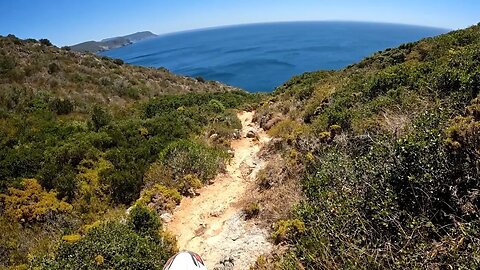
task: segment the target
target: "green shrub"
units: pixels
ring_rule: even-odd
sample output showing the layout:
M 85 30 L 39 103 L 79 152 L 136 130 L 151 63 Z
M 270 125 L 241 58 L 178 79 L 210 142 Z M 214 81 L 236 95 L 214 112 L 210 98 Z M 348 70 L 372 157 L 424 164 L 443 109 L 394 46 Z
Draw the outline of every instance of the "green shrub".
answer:
M 10 56 L 3 54 L 6 53 L 2 51 L 1 53 L 0 51 L 0 74 L 4 75 L 5 74 L 9 73 L 11 71 L 16 67 L 16 63 L 14 58 Z
M 99 130 L 100 128 L 105 126 L 110 123 L 112 116 L 105 109 L 98 106 L 94 106 L 91 117 L 91 122 L 94 129 L 95 130 Z
M 53 44 L 47 39 L 39 39 L 40 44 L 47 46 L 53 46 Z
M 308 199 L 295 210 L 298 217 L 305 225 L 305 233 L 279 239 L 295 243 L 294 253 L 284 258 L 284 267 L 290 269 L 288 265 L 295 265 L 298 258 L 305 268 L 317 269 L 328 268 L 335 265 L 341 267 L 380 268 L 390 265 L 395 265 L 399 268 L 424 268 L 430 265 L 442 264 L 460 268 L 474 266 L 480 262 L 480 251 L 476 235 L 480 226 L 476 219 L 478 212 L 474 206 L 476 197 L 469 197 L 476 184 L 474 179 L 478 179 L 477 162 L 465 156 L 459 156 L 455 151 L 450 152 L 443 139 L 442 128 L 446 120 L 444 114 L 440 111 L 422 114 L 413 125 L 417 128 L 397 140 L 387 137 L 376 137 L 374 141 L 381 142 L 371 146 L 367 152 L 357 156 L 347 144 L 341 145 L 324 146 L 316 160 L 317 164 L 311 169 L 311 174 L 303 183 L 305 195 Z M 463 221 L 461 227 L 453 226 L 459 220 Z M 283 228 L 276 235 L 282 236 Z M 432 240 L 433 234 L 436 240 Z
M 35 179 L 25 179 L 22 181 L 23 189 L 9 188 L 7 194 L 0 194 L 0 201 L 2 202 L 4 210 L 4 214 L 11 219 L 18 222 L 44 222 L 52 219 L 54 216 L 71 212 L 72 206 L 65 202 L 61 201 L 56 198 L 56 193 L 52 191 L 50 192 L 45 191 Z
M 128 218 L 127 223 L 136 233 L 144 237 L 149 238 L 155 240 L 159 240 L 160 235 L 161 225 L 160 220 L 156 212 L 152 211 L 145 207 L 141 206 L 135 206 L 130 210 Z
M 124 61 L 120 59 L 113 59 L 113 63 L 120 66 L 124 64 Z
M 306 126 L 303 125 L 297 121 L 289 119 L 285 119 L 280 122 L 274 126 L 269 131 L 269 135 L 282 138 L 288 141 L 293 141 L 299 136 L 305 133 L 307 129 Z
M 160 159 L 165 166 L 169 168 L 172 172 L 174 179 L 180 186 L 184 180 L 184 177 L 188 175 L 196 176 L 204 183 L 215 176 L 220 168 L 222 168 L 224 161 L 227 157 L 224 152 L 214 149 L 199 143 L 187 140 L 181 140 L 169 144 L 160 154 Z
M 225 110 L 225 106 L 219 101 L 215 99 L 211 99 L 208 104 L 211 109 L 216 113 L 223 113 Z
M 71 243 L 64 241 L 53 259 L 46 259 L 38 263 L 38 267 L 46 269 L 152 269 L 162 269 L 163 265 L 169 257 L 173 255 L 173 243 L 166 241 L 162 241 L 162 238 L 153 238 L 143 235 L 145 227 L 138 227 L 139 231 L 134 230 L 130 225 L 117 222 L 109 222 L 103 225 L 90 229 L 87 234 L 78 241 Z M 139 212 L 132 224 L 144 226 L 157 226 L 158 224 L 151 222 L 151 215 L 144 212 Z
M 58 64 L 53 62 L 54 63 L 50 63 L 48 67 L 48 72 L 49 74 L 53 74 L 59 72 L 60 70 L 60 66 L 59 68 Z
M 168 188 L 164 186 L 156 183 L 153 187 L 142 191 L 140 198 L 136 201 L 136 205 L 141 205 L 148 206 L 154 208 L 157 212 L 168 211 L 174 211 L 175 206 L 179 204 L 182 198 L 181 194 L 176 189 Z
M 56 113 L 58 115 L 65 115 L 70 113 L 73 112 L 74 107 L 73 103 L 69 100 L 68 99 L 54 98 L 54 99 L 50 101 L 49 105 L 50 109 Z
M 250 219 L 256 217 L 260 212 L 260 207 L 258 203 L 251 203 L 247 205 L 243 210 L 245 214 L 245 218 L 247 219 Z
M 305 232 L 305 225 L 303 221 L 296 219 L 292 219 L 294 220 L 281 220 L 277 222 L 274 226 L 274 232 L 272 233 L 272 237 L 275 241 L 276 243 L 280 243 L 288 239 L 288 238 L 293 239 L 294 239 L 300 234 L 304 232 Z

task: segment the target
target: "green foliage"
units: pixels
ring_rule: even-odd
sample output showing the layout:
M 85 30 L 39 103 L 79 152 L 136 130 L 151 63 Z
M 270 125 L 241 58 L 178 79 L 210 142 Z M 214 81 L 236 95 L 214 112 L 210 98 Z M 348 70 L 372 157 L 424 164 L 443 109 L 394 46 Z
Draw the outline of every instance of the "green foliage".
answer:
M 113 63 L 117 65 L 121 65 L 120 66 L 124 64 L 124 61 L 120 59 L 113 59 Z
M 39 39 L 40 44 L 47 46 L 53 46 L 53 44 L 47 39 Z
M 173 254 L 172 243 L 165 241 L 159 236 L 154 238 L 141 234 L 145 232 L 153 233 L 153 227 L 159 225 L 149 219 L 155 217 L 146 212 L 139 210 L 131 224 L 124 224 L 113 221 L 92 229 L 83 237 L 78 241 L 71 243 L 66 241 L 62 243 L 54 259 L 47 259 L 38 263 L 38 267 L 52 269 L 161 269 L 166 260 Z M 138 231 L 133 229 L 132 224 Z M 157 230 L 156 235 L 160 234 Z
M 289 238 L 291 239 L 295 239 L 300 234 L 304 232 L 305 230 L 305 225 L 303 221 L 296 219 L 292 219 L 294 220 L 281 220 L 277 222 L 274 226 L 274 231 L 272 234 L 272 238 L 276 241 L 274 242 L 278 243 L 282 242 Z
M 259 215 L 260 211 L 260 207 L 258 203 L 251 203 L 247 205 L 243 210 L 245 214 L 245 218 L 248 219 L 254 218 L 255 217 Z
M 182 107 L 204 106 L 203 108 L 210 112 L 219 109 L 214 106 L 205 106 L 211 101 L 218 106 L 222 105 L 226 109 L 234 108 L 246 103 L 255 101 L 259 99 L 259 96 L 240 91 L 230 91 L 232 92 L 218 93 L 190 93 L 182 95 L 169 95 L 156 98 L 146 104 L 144 111 L 144 117 L 151 118 L 164 112 L 176 110 Z
M 55 215 L 71 212 L 72 206 L 65 202 L 58 200 L 55 192 L 46 192 L 35 179 L 24 179 L 22 183 L 23 189 L 9 188 L 7 194 L 1 194 L 0 197 L 3 207 L 4 214 L 9 218 L 15 221 L 28 222 L 44 222 L 53 219 Z
M 182 198 L 181 194 L 176 189 L 168 188 L 164 186 L 159 184 L 155 184 L 152 188 L 147 189 L 143 191 L 140 197 L 136 202 L 136 205 L 141 205 L 148 206 L 155 209 L 157 212 L 168 211 L 174 211 L 175 206 L 179 204 Z
M 110 123 L 112 117 L 111 116 L 105 109 L 98 106 L 94 106 L 91 117 L 91 122 L 94 129 L 94 130 L 98 130 L 103 127 Z
M 111 168 L 113 164 L 102 158 L 98 160 L 83 159 L 77 167 L 78 171 L 74 181 L 77 182 L 77 187 L 74 200 L 72 202 L 75 212 L 79 214 L 82 220 L 88 223 L 93 222 L 97 219 L 99 214 L 107 212 L 110 206 L 110 198 L 107 194 L 105 187 L 101 185 L 100 176 L 103 172 Z
M 186 140 L 181 140 L 169 144 L 160 154 L 160 159 L 164 165 L 172 171 L 173 180 L 177 187 L 180 187 L 186 183 L 185 178 L 188 174 L 194 176 L 204 183 L 215 176 L 223 164 L 223 160 L 228 156 L 223 151 L 217 150 L 199 143 Z
M 54 98 L 54 99 L 50 101 L 49 105 L 51 110 L 55 112 L 58 115 L 65 115 L 70 113 L 73 112 L 74 108 L 74 107 L 73 103 L 69 100 L 68 99 Z
M 41 184 L 50 189 L 56 189 L 59 193 L 60 197 L 66 197 L 71 200 L 73 199 L 78 187 L 78 184 L 75 177 L 78 172 L 78 165 L 85 159 L 93 159 L 95 160 L 98 153 L 98 150 L 86 140 L 72 140 L 66 140 L 58 144 L 57 146 L 46 149 L 44 153 L 44 161 L 41 168 L 38 172 Z
M 478 213 L 470 200 L 465 200 L 475 187 L 475 179 L 479 178 L 470 168 L 476 167 L 475 162 L 454 163 L 450 160 L 437 133 L 430 130 L 438 118 L 434 116 L 426 116 L 428 120 L 413 133 L 393 145 L 375 145 L 366 156 L 350 156 L 349 149 L 327 147 L 320 157 L 320 163 L 312 170 L 312 174 L 304 181 L 304 190 L 308 200 L 296 210 L 299 218 L 305 222 L 306 232 L 300 237 L 289 237 L 287 240 L 295 242 L 294 258 L 300 258 L 304 267 L 318 269 L 330 268 L 334 266 L 369 268 L 381 268 L 390 265 L 400 268 L 421 268 L 434 264 L 447 264 L 456 267 L 471 265 L 480 259 L 477 236 L 479 225 L 475 220 Z M 464 220 L 460 228 L 451 226 L 457 220 Z M 284 263 L 291 264 L 292 257 Z M 431 237 L 435 237 L 436 242 L 432 242 Z M 463 174 L 464 179 L 457 178 Z
M 135 228 L 116 223 L 109 229 L 97 220 L 108 220 L 114 213 L 123 213 L 134 201 L 136 206 L 146 206 L 158 212 L 170 211 L 181 201 L 181 194 L 194 195 L 195 190 L 217 174 L 228 158 L 225 153 L 235 128 L 242 128 L 235 109 L 259 102 L 263 96 L 240 91 L 228 92 L 233 89 L 215 82 L 204 83 L 187 78 L 175 76 L 164 69 L 153 69 L 129 66 L 120 61 L 93 55 L 78 56 L 65 49 L 59 49 L 42 40 L 43 47 L 33 40 L 22 40 L 11 36 L 0 38 L 0 186 L 1 199 L 0 211 L 12 224 L 0 218 L 0 227 L 7 238 L 0 237 L 0 267 L 27 266 L 34 259 L 45 256 L 56 259 L 42 268 L 109 268 L 122 268 L 122 256 L 129 260 L 129 251 L 142 253 L 130 264 L 141 269 L 160 267 L 162 254 L 170 254 L 174 248 L 167 236 L 146 235 L 142 224 L 151 226 L 152 215 L 146 212 L 133 212 Z M 122 254 L 115 258 L 116 251 L 91 254 L 86 250 L 92 242 L 95 250 L 112 249 L 103 240 L 118 244 Z M 115 230 L 125 233 L 131 241 L 125 240 L 109 233 Z M 21 184 L 24 178 L 38 178 L 38 184 Z M 89 230 L 95 230 L 99 237 L 81 236 Z M 215 143 L 207 139 L 213 132 L 218 135 Z M 59 241 L 63 242 L 57 254 L 55 250 Z M 150 267 L 152 260 L 158 260 L 154 267 Z
M 143 181 L 143 175 L 146 169 L 147 164 L 146 160 L 142 158 L 142 152 L 132 151 L 128 148 L 117 148 L 107 152 L 106 158 L 114 165 L 111 168 L 106 170 L 101 173 L 101 183 L 109 187 L 109 193 L 113 200 L 118 203 L 129 204 L 138 198 Z
M 2 237 L 0 237 L 0 268 L 5 269 L 29 269 L 29 266 L 33 259 L 48 256 L 54 252 L 57 245 L 64 231 L 69 228 L 68 224 L 58 216 L 54 219 L 49 220 L 49 222 L 21 224 L 2 214 L 0 217 L 0 228 L 2 228 Z
M 14 58 L 10 56 L 7 55 L 6 56 L 4 51 L 0 51 L 0 74 L 6 74 L 13 70 L 16 66 L 16 63 Z
M 279 137 L 291 142 L 306 131 L 306 127 L 300 123 L 296 121 L 289 119 L 285 119 L 280 122 L 273 127 L 269 132 L 270 135 L 275 137 Z
M 225 110 L 225 106 L 219 101 L 215 99 L 211 99 L 208 104 L 212 111 L 216 113 L 223 113 Z
M 68 47 L 58 48 L 52 45 L 50 41 L 43 39 L 38 42 L 32 39 L 22 40 L 12 36 L 6 37 L 0 37 L 0 78 L 1 84 L 0 97 L 6 88 L 20 88 L 30 94 L 42 90 L 76 102 L 76 109 L 82 113 L 91 109 L 95 104 L 123 107 L 130 104 L 135 100 L 147 100 L 151 98 L 168 94 L 196 93 L 201 92 L 221 92 L 233 90 L 233 88 L 214 82 L 202 82 L 177 76 L 164 69 L 155 69 L 126 65 L 122 60 L 92 55 L 80 56 L 71 52 Z
M 268 114 L 282 113 L 290 123 L 303 120 L 306 130 L 313 131 L 298 134 L 288 150 L 306 155 L 308 160 L 305 164 L 308 174 L 302 183 L 305 200 L 294 209 L 295 217 L 305 225 L 303 232 L 290 236 L 281 229 L 275 234 L 282 236 L 277 242 L 284 241 L 293 246 L 278 262 L 282 269 L 415 269 L 435 268 L 474 269 L 480 265 L 479 219 L 480 213 L 478 188 L 479 182 L 479 134 L 478 77 L 480 38 L 478 25 L 470 28 L 379 52 L 359 63 L 329 74 L 311 73 L 295 78 L 276 90 L 275 103 L 263 105 Z M 285 139 L 286 131 L 271 134 Z M 303 95 L 307 89 L 313 89 L 311 93 Z M 282 128 L 288 131 L 291 125 Z
M 136 206 L 130 210 L 128 219 L 127 224 L 138 234 L 144 237 L 153 239 L 154 240 L 159 240 L 160 235 L 161 225 L 160 220 L 156 212 L 152 211 L 145 207 L 141 206 Z
M 54 62 L 52 64 L 51 62 L 48 66 L 48 72 L 49 74 L 53 74 L 58 72 L 60 71 L 60 67 Z

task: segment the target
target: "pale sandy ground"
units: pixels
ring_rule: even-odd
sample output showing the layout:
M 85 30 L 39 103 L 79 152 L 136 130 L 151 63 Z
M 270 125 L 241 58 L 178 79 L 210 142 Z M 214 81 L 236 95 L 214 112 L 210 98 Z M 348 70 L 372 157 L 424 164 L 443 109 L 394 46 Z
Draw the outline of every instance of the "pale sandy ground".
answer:
M 267 241 L 268 233 L 251 222 L 245 221 L 240 202 L 253 183 L 256 174 L 262 167 L 264 163 L 257 155 L 262 146 L 270 140 L 267 134 L 260 128 L 251 122 L 254 112 L 240 112 L 238 116 L 242 123 L 241 139 L 234 140 L 231 145 L 235 152 L 235 156 L 227 166 L 225 173 L 220 174 L 214 179 L 214 183 L 199 190 L 200 195 L 192 198 L 184 198 L 178 207 L 174 210 L 172 221 L 165 226 L 167 230 L 177 235 L 179 250 L 189 250 L 199 253 L 204 259 L 209 269 L 247 269 L 256 259 L 260 255 L 269 251 L 272 247 Z M 259 141 L 245 136 L 248 131 L 253 129 L 257 132 Z M 234 264 L 233 268 L 223 267 L 218 263 L 227 259 Z

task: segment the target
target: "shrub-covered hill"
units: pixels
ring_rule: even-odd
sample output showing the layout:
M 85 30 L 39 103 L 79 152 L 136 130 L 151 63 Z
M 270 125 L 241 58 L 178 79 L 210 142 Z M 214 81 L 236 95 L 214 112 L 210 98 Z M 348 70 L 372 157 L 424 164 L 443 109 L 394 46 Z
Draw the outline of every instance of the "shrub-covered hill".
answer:
M 300 204 L 294 207 L 292 219 L 278 222 L 274 227 L 276 240 L 290 246 L 288 252 L 273 259 L 260 259 L 256 268 L 307 269 L 478 269 L 480 263 L 480 25 L 379 52 L 340 71 L 319 71 L 295 77 L 276 89 L 269 102 L 257 110 L 257 120 L 274 136 L 283 140 L 280 150 L 288 164 L 301 164 L 305 172 L 302 183 L 304 198 Z
M 157 69 L 134 66 L 123 64 L 122 60 L 103 57 L 71 51 L 66 47 L 60 49 L 51 45 L 48 40 L 21 40 L 11 35 L 7 37 L 0 37 L 0 103 L 2 107 L 12 108 L 25 101 L 20 98 L 29 98 L 40 93 L 47 93 L 74 102 L 77 109 L 87 109 L 91 103 L 100 103 L 123 105 L 132 101 L 158 96 L 164 94 L 173 94 L 193 92 L 213 92 L 235 90 L 234 88 L 212 81 L 206 81 L 175 75 L 164 69 Z
M 0 268 L 9 267 L 26 268 L 35 266 L 45 269 L 161 269 L 165 261 L 176 249 L 174 238 L 162 232 L 162 226 L 158 215 L 172 210 L 182 197 L 195 194 L 195 189 L 207 183 L 222 169 L 229 158 L 229 141 L 241 126 L 235 111 L 256 104 L 262 97 L 213 82 L 204 82 L 171 74 L 167 71 L 129 66 L 117 60 L 105 59 L 93 55 L 76 53 L 50 46 L 47 41 L 20 40 L 13 37 L 0 38 L 0 232 Z M 134 206 L 127 217 L 126 209 Z

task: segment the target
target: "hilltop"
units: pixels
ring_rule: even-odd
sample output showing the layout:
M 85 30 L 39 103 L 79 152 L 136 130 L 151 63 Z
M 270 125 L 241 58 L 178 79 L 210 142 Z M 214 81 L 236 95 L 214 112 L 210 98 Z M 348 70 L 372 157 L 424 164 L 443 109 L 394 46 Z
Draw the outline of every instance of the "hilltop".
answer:
M 104 39 L 100 41 L 88 41 L 77 44 L 70 46 L 72 50 L 80 52 L 88 52 L 95 53 L 108 50 L 117 48 L 129 45 L 139 41 L 155 37 L 158 36 L 149 31 L 144 31 L 142 32 L 138 32 L 128 35 L 109 38 Z
M 0 93 L 3 102 L 2 107 L 15 106 L 8 97 L 19 95 L 23 98 L 31 97 L 44 92 L 57 97 L 74 101 L 77 109 L 84 110 L 93 104 L 102 103 L 122 106 L 137 100 L 142 100 L 166 94 L 173 94 L 199 92 L 214 92 L 240 90 L 212 81 L 206 81 L 175 75 L 162 68 L 156 69 L 133 66 L 124 64 L 122 60 L 71 51 L 66 48 L 61 49 L 51 45 L 50 41 L 22 40 L 11 37 L 0 37 Z

